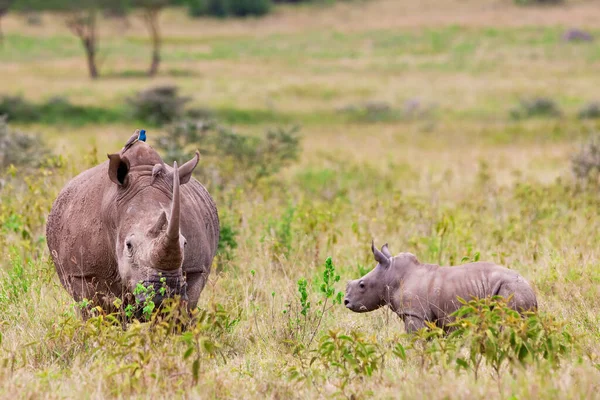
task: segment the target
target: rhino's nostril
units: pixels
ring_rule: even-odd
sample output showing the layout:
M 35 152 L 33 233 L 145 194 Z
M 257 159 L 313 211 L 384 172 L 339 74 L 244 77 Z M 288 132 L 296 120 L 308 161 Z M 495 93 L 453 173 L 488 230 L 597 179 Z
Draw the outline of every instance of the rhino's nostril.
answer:
M 345 299 L 344 301 L 344 305 L 347 306 L 348 306 L 349 302 L 350 304 L 349 300 Z

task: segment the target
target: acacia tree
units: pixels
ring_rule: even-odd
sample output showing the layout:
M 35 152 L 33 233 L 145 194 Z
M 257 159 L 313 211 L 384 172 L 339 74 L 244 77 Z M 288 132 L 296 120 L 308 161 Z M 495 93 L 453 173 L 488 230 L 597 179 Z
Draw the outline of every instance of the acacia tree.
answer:
M 133 6 L 139 8 L 142 12 L 144 22 L 151 36 L 152 48 L 152 54 L 150 67 L 148 71 L 148 76 L 154 76 L 158 71 L 161 59 L 160 57 L 161 45 L 161 38 L 159 22 L 159 15 L 162 10 L 172 2 L 169 0 L 133 0 Z
M 98 44 L 97 25 L 97 9 L 92 5 L 87 7 L 74 7 L 67 16 L 65 22 L 70 31 L 79 38 L 84 48 L 86 54 L 86 58 L 89 74 L 92 79 L 96 79 L 99 75 L 97 63 Z
M 14 2 L 14 0 L 0 0 L 0 45 L 2 45 L 4 41 L 4 37 L 2 27 L 2 19 L 8 12 L 11 6 Z
M 21 11 L 56 11 L 64 14 L 65 18 L 65 24 L 72 33 L 79 38 L 85 51 L 87 64 L 90 77 L 95 80 L 99 75 L 99 71 L 97 61 L 99 38 L 98 33 L 98 15 L 100 11 L 109 12 L 115 10 L 122 10 L 128 2 L 128 0 L 18 0 L 16 3 L 17 9 Z

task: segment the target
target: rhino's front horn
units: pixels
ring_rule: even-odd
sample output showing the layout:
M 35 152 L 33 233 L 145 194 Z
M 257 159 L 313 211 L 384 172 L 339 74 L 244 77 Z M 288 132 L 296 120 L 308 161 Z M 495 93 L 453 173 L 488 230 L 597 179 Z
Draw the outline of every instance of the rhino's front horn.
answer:
M 180 212 L 180 187 L 179 170 L 176 162 L 174 162 L 173 185 L 173 196 L 172 203 L 171 214 L 168 227 L 166 234 L 168 241 L 178 243 L 179 241 Z
M 165 270 L 175 270 L 179 268 L 183 260 L 183 252 L 180 243 L 180 181 L 178 171 L 177 162 L 174 163 L 173 184 L 173 194 L 170 217 L 168 223 L 167 229 L 156 245 L 154 253 L 154 262 L 158 269 Z M 157 224 L 160 224 L 163 219 L 162 213 Z

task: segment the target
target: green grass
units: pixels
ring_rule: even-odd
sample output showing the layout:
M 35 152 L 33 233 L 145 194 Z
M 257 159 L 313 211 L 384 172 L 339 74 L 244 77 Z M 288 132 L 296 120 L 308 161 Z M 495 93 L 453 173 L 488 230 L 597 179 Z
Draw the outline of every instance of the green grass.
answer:
M 29 27 L 10 14 L 3 23 L 7 43 L 0 50 L 1 95 L 22 95 L 33 106 L 34 116 L 23 114 L 12 127 L 41 134 L 61 157 L 50 170 L 9 169 L 0 173 L 0 289 L 0 398 L 353 398 L 595 398 L 600 380 L 599 210 L 598 183 L 576 181 L 569 161 L 583 139 L 600 130 L 599 119 L 578 120 L 579 107 L 597 99 L 599 43 L 562 43 L 561 34 L 573 24 L 586 25 L 581 16 L 600 17 L 597 10 L 583 1 L 566 8 L 515 8 L 510 4 L 463 0 L 450 3 L 376 0 L 325 7 L 282 7 L 265 20 L 220 21 L 188 19 L 182 10 L 169 10 L 161 20 L 164 35 L 162 72 L 152 80 L 144 76 L 151 52 L 147 36 L 137 17 L 132 18 L 133 27 L 122 36 L 106 21 L 101 36 L 102 78 L 93 82 L 87 78 L 81 44 L 50 16 L 42 27 Z M 216 200 L 226 235 L 200 302 L 205 314 L 187 333 L 168 333 L 159 325 L 133 324 L 125 331 L 102 318 L 81 322 L 66 291 L 62 288 L 44 242 L 44 223 L 54 199 L 67 180 L 121 148 L 135 128 L 147 127 L 149 144 L 155 147 L 166 128 L 131 119 L 124 100 L 137 91 L 159 84 L 176 84 L 192 101 L 189 106 L 210 111 L 219 122 L 245 134 L 258 135 L 271 127 L 301 125 L 303 151 L 299 160 L 270 178 L 247 183 L 232 156 L 211 175 L 211 156 L 200 158 L 205 184 Z M 556 365 L 549 362 L 508 363 L 499 374 L 484 362 L 478 379 L 434 347 L 449 343 L 435 339 L 412 346 L 400 319 L 388 309 L 354 315 L 322 292 L 328 255 L 336 268 L 328 288 L 343 293 L 346 281 L 360 276 L 375 266 L 369 246 L 373 238 L 378 245 L 388 242 L 393 253 L 411 251 L 422 261 L 456 264 L 477 258 L 500 263 L 520 272 L 535 287 L 542 315 L 566 326 L 577 346 Z M 513 120 L 509 112 L 520 100 L 547 96 L 558 104 L 564 115 Z M 409 117 L 407 109 L 416 101 L 426 112 Z M 66 97 L 70 103 L 46 104 L 54 95 Z M 365 104 L 388 105 L 366 111 Z M 368 363 L 352 368 L 353 358 Z M 323 351 L 333 344 L 334 356 Z M 319 314 L 327 297 L 327 312 Z

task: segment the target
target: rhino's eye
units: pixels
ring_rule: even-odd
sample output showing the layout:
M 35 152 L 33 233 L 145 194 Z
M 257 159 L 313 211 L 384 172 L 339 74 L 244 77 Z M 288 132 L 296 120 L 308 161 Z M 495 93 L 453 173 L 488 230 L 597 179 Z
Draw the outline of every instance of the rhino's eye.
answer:
M 126 241 L 126 246 L 128 251 L 131 251 L 133 246 L 132 245 L 131 241 L 129 240 Z
M 364 282 L 360 281 L 362 282 L 359 282 L 359 287 L 362 289 L 366 288 L 365 287 L 365 286 Z

